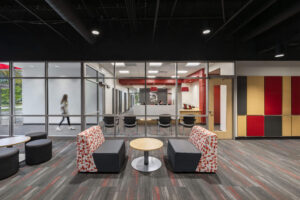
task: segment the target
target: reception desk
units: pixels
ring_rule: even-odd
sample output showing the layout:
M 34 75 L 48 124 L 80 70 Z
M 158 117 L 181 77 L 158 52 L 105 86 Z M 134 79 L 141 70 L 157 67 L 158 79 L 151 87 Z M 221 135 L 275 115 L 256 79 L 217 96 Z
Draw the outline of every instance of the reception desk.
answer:
M 164 114 L 169 114 L 173 116 L 175 115 L 175 105 L 147 105 L 147 115 L 152 115 L 156 116 Z M 138 116 L 139 115 L 145 115 L 145 105 L 134 105 L 132 111 L 133 109 L 133 114 Z M 148 117 L 151 118 L 151 116 Z M 153 118 L 155 118 L 154 116 Z M 157 117 L 156 118 L 157 120 Z
M 183 119 L 183 116 L 186 115 L 201 115 L 201 112 L 199 108 L 193 108 L 191 109 L 180 109 L 179 111 L 180 115 L 180 119 Z M 196 119 L 195 123 L 198 124 L 202 123 L 201 118 L 202 118 L 204 117 L 197 116 L 195 117 Z

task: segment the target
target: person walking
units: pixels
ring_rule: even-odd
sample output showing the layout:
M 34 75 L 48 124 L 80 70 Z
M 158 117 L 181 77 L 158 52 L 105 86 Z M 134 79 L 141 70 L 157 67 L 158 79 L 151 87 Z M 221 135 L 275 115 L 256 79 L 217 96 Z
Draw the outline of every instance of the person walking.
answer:
M 67 122 L 69 126 L 70 131 L 71 130 L 75 130 L 75 128 L 71 126 L 70 121 L 68 109 L 68 95 L 66 94 L 64 94 L 60 103 L 61 107 L 61 111 L 63 116 L 61 122 L 60 122 L 58 127 L 56 129 L 57 131 L 61 131 L 60 125 L 61 126 L 65 118 L 67 118 Z

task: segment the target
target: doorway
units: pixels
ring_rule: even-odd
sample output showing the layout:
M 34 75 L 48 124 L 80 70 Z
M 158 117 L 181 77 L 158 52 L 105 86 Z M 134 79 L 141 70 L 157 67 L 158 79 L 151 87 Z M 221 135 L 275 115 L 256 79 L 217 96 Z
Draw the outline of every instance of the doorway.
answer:
M 217 134 L 218 139 L 233 139 L 232 122 L 232 117 L 233 119 L 232 112 L 232 79 L 226 78 L 225 79 L 219 78 L 213 78 L 209 80 L 209 110 L 208 114 L 209 122 L 209 130 Z

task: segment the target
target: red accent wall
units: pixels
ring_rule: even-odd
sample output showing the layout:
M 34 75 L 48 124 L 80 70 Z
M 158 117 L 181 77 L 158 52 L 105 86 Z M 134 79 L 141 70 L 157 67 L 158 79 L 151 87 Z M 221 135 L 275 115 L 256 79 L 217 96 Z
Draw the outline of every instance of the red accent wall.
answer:
M 282 113 L 282 77 L 265 77 L 265 115 L 281 115 Z
M 199 105 L 200 113 L 204 115 L 206 114 L 206 79 L 199 79 Z M 204 68 L 203 70 L 202 68 L 200 71 L 199 77 L 206 77 L 205 72 Z M 201 123 L 206 123 L 206 118 L 204 117 L 201 118 Z
M 247 116 L 247 136 L 264 136 L 264 116 Z
M 292 95 L 291 93 L 292 99 L 292 114 L 295 115 L 299 115 L 300 113 L 300 77 L 291 77 L 291 85 Z
M 220 85 L 216 85 L 214 88 L 214 123 L 216 124 L 220 124 Z

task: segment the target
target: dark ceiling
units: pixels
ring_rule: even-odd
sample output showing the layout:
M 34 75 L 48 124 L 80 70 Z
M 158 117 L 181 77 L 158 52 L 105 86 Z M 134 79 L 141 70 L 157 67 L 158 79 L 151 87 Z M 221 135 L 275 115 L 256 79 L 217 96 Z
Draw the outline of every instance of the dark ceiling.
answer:
M 300 60 L 300 0 L 294 0 L 71 0 L 0 0 L 0 60 L 115 60 L 196 60 L 200 59 L 217 60 L 273 60 L 275 52 L 279 50 L 284 52 L 286 56 L 280 59 L 287 60 Z M 91 28 L 98 28 L 101 33 L 99 37 L 92 36 Z M 211 34 L 205 36 L 201 34 L 204 28 L 208 28 L 212 30 Z

